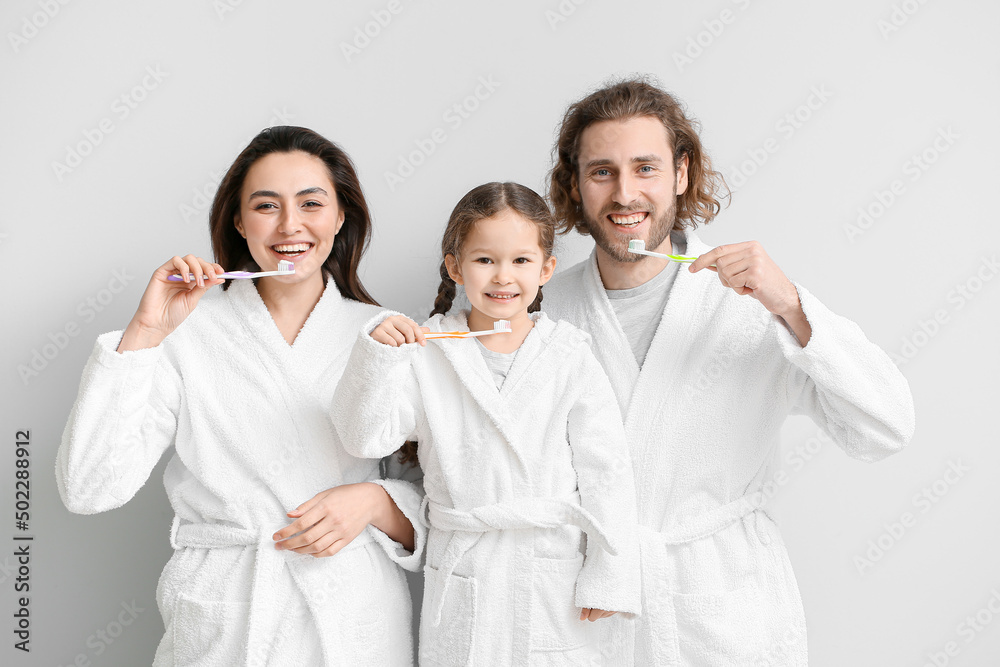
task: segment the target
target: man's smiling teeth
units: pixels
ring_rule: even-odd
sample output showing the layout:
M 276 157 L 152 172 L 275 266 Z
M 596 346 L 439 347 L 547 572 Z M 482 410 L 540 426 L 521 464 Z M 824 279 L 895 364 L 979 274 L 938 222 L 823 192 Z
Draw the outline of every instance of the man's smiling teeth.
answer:
M 307 251 L 312 247 L 312 243 L 298 243 L 300 244 L 288 245 L 275 245 L 271 247 L 277 252 L 285 254 L 296 254 Z
M 487 293 L 486 295 L 491 298 L 505 300 L 515 298 L 518 294 L 497 294 Z
M 642 221 L 646 217 L 647 213 L 645 212 L 637 212 L 625 215 L 621 214 L 609 214 L 609 217 L 614 224 L 625 226 L 632 226 Z

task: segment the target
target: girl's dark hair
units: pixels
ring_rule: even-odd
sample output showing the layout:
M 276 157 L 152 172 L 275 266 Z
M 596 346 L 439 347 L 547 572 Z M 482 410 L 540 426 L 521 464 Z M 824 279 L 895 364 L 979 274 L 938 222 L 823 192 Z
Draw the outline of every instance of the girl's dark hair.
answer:
M 544 199 L 528 187 L 512 182 L 492 182 L 474 188 L 459 201 L 452 212 L 442 240 L 442 261 L 440 267 L 441 282 L 431 315 L 440 313 L 445 314 L 451 309 L 457 286 L 448 273 L 445 259 L 449 254 L 460 260 L 463 243 L 476 223 L 509 209 L 537 225 L 539 234 L 539 244 L 546 260 L 552 256 L 555 236 L 556 222 Z M 542 298 L 542 291 L 540 286 L 539 292 L 527 312 L 539 311 Z
M 448 273 L 445 259 L 449 254 L 460 260 L 463 243 L 476 223 L 507 210 L 511 210 L 537 225 L 539 237 L 539 244 L 546 260 L 552 256 L 556 231 L 556 221 L 544 199 L 528 187 L 512 182 L 492 182 L 474 188 L 459 201 L 452 212 L 442 240 L 442 261 L 440 267 L 441 283 L 431 316 L 439 313 L 446 314 L 451 308 L 456 292 L 456 284 Z M 418 464 L 417 442 L 407 441 L 399 451 L 398 456 L 401 463 Z M 527 312 L 539 311 L 542 300 L 542 291 L 540 286 L 538 293 Z
M 362 284 L 358 274 L 359 264 L 371 238 L 371 216 L 353 163 L 346 153 L 337 145 L 309 129 L 291 126 L 276 126 L 261 131 L 238 156 L 223 178 L 214 199 L 209 220 L 213 251 L 217 262 L 227 270 L 257 267 L 245 240 L 235 228 L 235 217 L 240 209 L 240 196 L 245 179 L 254 162 L 269 154 L 300 151 L 316 157 L 325 163 L 336 192 L 338 203 L 345 215 L 344 223 L 335 238 L 331 252 L 323 266 L 324 277 L 332 276 L 339 291 L 346 298 L 377 305 Z M 228 282 L 223 284 L 223 289 L 230 287 Z

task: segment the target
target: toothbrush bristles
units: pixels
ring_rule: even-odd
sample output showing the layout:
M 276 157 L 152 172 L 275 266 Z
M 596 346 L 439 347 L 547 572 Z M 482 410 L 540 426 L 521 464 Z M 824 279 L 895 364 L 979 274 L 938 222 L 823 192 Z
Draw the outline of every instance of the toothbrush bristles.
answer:
M 511 325 L 509 321 L 505 320 L 499 320 L 494 323 L 494 331 L 503 332 L 507 332 L 511 331 Z
M 280 260 L 278 264 L 278 271 L 282 273 L 295 273 L 295 266 L 293 262 L 286 260 Z
M 645 251 L 645 244 L 644 240 L 629 240 L 628 250 L 633 251 Z

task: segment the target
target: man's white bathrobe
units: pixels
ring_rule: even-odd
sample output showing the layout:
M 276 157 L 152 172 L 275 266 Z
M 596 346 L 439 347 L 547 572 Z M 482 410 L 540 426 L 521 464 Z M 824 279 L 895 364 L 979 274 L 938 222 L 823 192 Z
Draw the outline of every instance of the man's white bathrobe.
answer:
M 612 620 L 602 638 L 619 665 L 806 665 L 805 621 L 797 585 L 778 528 L 761 507 L 763 485 L 772 480 L 781 426 L 789 413 L 809 414 L 851 457 L 871 462 L 900 450 L 913 433 L 913 402 L 906 382 L 886 354 L 867 340 L 856 324 L 831 312 L 801 286 L 795 285 L 813 334 L 803 349 L 784 324 L 752 297 L 737 295 L 708 270 L 693 274 L 681 267 L 641 370 L 607 297 L 594 256 L 554 277 L 544 289 L 543 310 L 553 317 L 568 320 L 591 334 L 593 351 L 608 374 L 622 410 L 635 472 L 642 552 L 643 616 L 633 625 Z M 686 255 L 700 255 L 711 249 L 688 232 Z
M 378 461 L 357 459 L 343 452 L 329 421 L 329 405 L 359 327 L 380 309 L 341 297 L 332 279 L 291 347 L 283 339 L 251 281 L 235 281 L 227 292 L 213 290 L 175 331 L 155 348 L 117 354 L 121 331 L 101 335 L 84 371 L 79 392 L 56 459 L 57 483 L 64 503 L 73 512 L 88 514 L 117 508 L 134 496 L 166 449 L 176 446 L 163 480 L 175 517 L 170 539 L 176 550 L 160 577 L 156 599 L 166 627 L 153 665 L 412 665 L 411 600 L 401 567 L 417 570 L 425 531 L 417 518 L 422 497 L 411 482 L 380 478 Z M 417 547 L 413 555 L 371 525 L 336 556 L 319 558 L 274 549 L 273 533 L 291 522 L 284 514 L 321 491 L 342 484 L 366 481 L 381 484 L 417 529 Z
M 380 457 L 388 452 L 388 440 L 417 439 L 427 501 L 426 518 L 430 526 L 420 637 L 420 665 L 599 665 L 596 624 L 578 620 L 580 607 L 635 613 L 639 606 L 638 547 L 634 524 L 635 506 L 631 469 L 618 406 L 605 374 L 587 346 L 587 335 L 564 322 L 556 323 L 541 314 L 518 351 L 499 391 L 475 340 L 443 340 L 393 347 L 378 343 L 368 335 L 390 312 L 370 321 L 362 331 L 333 400 L 333 420 L 347 450 L 359 456 Z M 447 317 L 435 316 L 425 324 L 433 331 L 468 331 L 465 312 Z

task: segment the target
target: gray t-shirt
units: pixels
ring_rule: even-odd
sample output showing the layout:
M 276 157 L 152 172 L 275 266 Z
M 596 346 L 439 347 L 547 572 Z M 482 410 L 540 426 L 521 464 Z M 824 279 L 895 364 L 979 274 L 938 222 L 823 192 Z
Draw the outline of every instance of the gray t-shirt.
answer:
M 641 285 L 633 288 L 618 290 L 605 290 L 617 318 L 631 345 L 632 350 L 638 364 L 641 368 L 660 321 L 680 264 L 670 261 L 658 275 Z M 686 240 L 683 235 L 673 232 L 671 236 L 672 254 L 684 254 L 686 250 Z
M 513 362 L 516 352 L 506 353 L 497 352 L 490 350 L 476 337 L 476 342 L 491 373 L 498 389 L 500 389 Z

